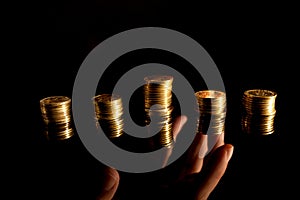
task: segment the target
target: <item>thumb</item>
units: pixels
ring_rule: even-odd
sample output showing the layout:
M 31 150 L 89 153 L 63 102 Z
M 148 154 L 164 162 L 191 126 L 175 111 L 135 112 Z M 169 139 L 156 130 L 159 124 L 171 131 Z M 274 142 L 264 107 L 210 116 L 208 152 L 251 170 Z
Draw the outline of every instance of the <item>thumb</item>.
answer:
M 103 173 L 102 183 L 100 189 L 100 193 L 97 197 L 96 200 L 111 200 L 114 196 L 117 190 L 119 183 L 120 178 L 118 173 L 117 170 L 116 170 L 112 168 L 106 168 Z

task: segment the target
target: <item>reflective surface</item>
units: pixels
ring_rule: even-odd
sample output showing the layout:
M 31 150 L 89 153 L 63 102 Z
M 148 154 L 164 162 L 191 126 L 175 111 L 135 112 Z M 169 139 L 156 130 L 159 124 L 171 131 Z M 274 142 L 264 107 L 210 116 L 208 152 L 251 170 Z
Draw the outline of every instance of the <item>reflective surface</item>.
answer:
M 295 101 L 294 89 L 297 79 L 293 79 L 295 64 L 290 60 L 293 56 L 288 44 L 294 44 L 290 34 L 294 32 L 288 22 L 294 17 L 283 20 L 281 15 L 272 12 L 269 6 L 263 8 L 259 4 L 249 11 L 233 9 L 234 17 L 228 17 L 229 10 L 218 16 L 214 6 L 209 7 L 175 3 L 174 9 L 164 3 L 130 3 L 136 6 L 126 6 L 121 2 L 114 4 L 107 2 L 58 2 L 43 6 L 38 9 L 28 6 L 29 10 L 21 9 L 27 12 L 17 19 L 21 22 L 10 41 L 11 48 L 21 48 L 7 51 L 15 53 L 20 51 L 20 56 L 10 60 L 15 66 L 12 73 L 18 84 L 9 87 L 13 102 L 12 108 L 18 108 L 5 117 L 10 123 L 4 125 L 3 137 L 8 136 L 9 140 L 3 139 L 5 161 L 3 165 L 8 167 L 5 187 L 9 187 L 11 197 L 34 199 L 93 199 L 98 187 L 101 164 L 88 153 L 77 136 L 76 129 L 73 137 L 62 141 L 49 141 L 44 136 L 39 104 L 40 99 L 48 96 L 57 95 L 71 96 L 73 83 L 82 60 L 93 47 L 108 37 L 123 30 L 137 26 L 164 26 L 179 30 L 196 39 L 209 52 L 219 68 L 226 86 L 227 106 L 225 129 L 225 141 L 235 146 L 234 154 L 225 175 L 211 196 L 213 200 L 234 199 L 292 199 L 298 190 L 294 182 L 298 173 L 298 133 L 297 124 L 292 121 L 298 118 L 292 117 L 298 105 Z M 262 136 L 255 136 L 244 133 L 241 126 L 243 91 L 254 88 L 270 89 L 278 94 L 276 101 L 276 116 L 274 120 L 274 133 Z M 190 65 L 183 60 L 167 52 L 148 50 L 130 53 L 114 63 L 108 73 L 113 75 L 100 78 L 107 85 L 99 85 L 99 91 L 109 92 L 117 79 L 131 67 L 148 62 L 162 62 L 174 68 L 187 76 L 197 91 L 205 88 L 203 81 L 197 77 Z M 142 195 L 153 195 L 155 184 L 165 178 L 172 179 L 175 168 L 171 168 L 147 174 L 134 174 L 120 173 L 122 181 L 117 195 L 129 199 L 138 194 L 140 200 Z M 28 20 L 24 17 L 31 11 L 38 14 Z M 145 144 L 141 142 L 137 148 L 142 148 Z M 202 14 L 205 9 L 209 10 L 209 14 Z M 277 8 L 281 10 L 282 4 Z M 183 9 L 185 14 L 181 14 Z

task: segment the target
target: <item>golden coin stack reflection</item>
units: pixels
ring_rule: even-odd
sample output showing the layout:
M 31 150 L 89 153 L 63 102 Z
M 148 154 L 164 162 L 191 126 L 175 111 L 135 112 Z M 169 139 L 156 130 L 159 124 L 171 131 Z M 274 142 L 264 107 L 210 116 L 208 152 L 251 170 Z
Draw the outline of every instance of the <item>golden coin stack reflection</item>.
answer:
M 123 128 L 124 124 L 123 117 L 123 109 L 122 100 L 120 96 L 116 94 L 101 94 L 94 97 L 93 100 L 95 106 L 96 118 L 97 122 L 99 122 L 98 125 L 100 125 L 105 134 L 110 138 L 116 138 L 122 135 L 123 133 Z
M 150 124 L 151 119 L 159 119 L 156 125 L 162 130 L 158 134 L 158 141 L 159 145 L 163 147 L 170 146 L 173 142 L 172 125 L 173 127 L 172 118 L 172 113 L 173 109 L 172 102 L 172 92 L 173 76 L 148 76 L 144 78 L 146 83 L 144 86 L 145 109 L 146 115 L 146 125 Z
M 242 100 L 243 109 L 242 124 L 242 128 L 244 132 L 253 134 L 264 135 L 272 134 L 274 131 L 274 121 L 276 112 L 275 107 L 275 100 L 277 96 L 275 92 L 267 90 L 259 89 L 255 89 L 251 90 L 248 90 L 244 92 Z
M 202 90 L 204 91 L 199 91 L 195 93 L 198 105 L 197 110 L 199 113 L 197 133 L 208 134 L 221 134 L 224 132 L 226 115 L 226 95 L 224 92 L 212 90 Z
M 72 126 L 71 107 L 71 100 L 69 97 L 63 96 L 50 96 L 52 97 L 47 97 L 41 100 L 40 101 L 40 107 L 42 115 L 42 118 L 44 122 L 45 126 L 45 132 L 48 139 L 61 140 L 67 139 L 74 135 L 74 131 Z

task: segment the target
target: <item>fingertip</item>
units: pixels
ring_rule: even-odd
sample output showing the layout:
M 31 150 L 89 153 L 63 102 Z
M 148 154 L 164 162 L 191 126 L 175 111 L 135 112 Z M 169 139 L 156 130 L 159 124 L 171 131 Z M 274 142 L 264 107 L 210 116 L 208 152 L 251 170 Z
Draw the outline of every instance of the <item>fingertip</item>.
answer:
M 186 115 L 182 115 L 178 117 L 174 120 L 174 124 L 173 135 L 174 141 L 176 141 L 176 139 L 179 133 L 186 122 L 187 122 L 188 118 Z
M 188 118 L 186 115 L 181 115 L 180 120 L 182 125 L 183 125 L 187 122 Z
M 232 157 L 234 149 L 234 146 L 231 144 L 227 144 L 225 145 L 226 157 L 228 163 Z
M 117 181 L 119 181 L 120 177 L 119 178 L 119 174 L 116 169 L 112 168 L 108 168 L 108 171 L 110 175 L 111 176 Z
M 110 200 L 114 196 L 116 191 L 119 184 L 120 176 L 119 178 L 119 173 L 115 169 L 108 167 L 104 169 L 102 173 L 103 173 L 102 182 L 100 185 L 100 190 L 99 194 L 96 199 L 99 200 Z
M 113 189 L 114 185 L 116 185 L 119 181 L 119 175 L 117 171 L 115 169 L 111 168 L 106 168 L 104 174 L 105 172 L 104 183 L 104 188 L 102 188 L 106 191 L 111 191 L 109 190 Z

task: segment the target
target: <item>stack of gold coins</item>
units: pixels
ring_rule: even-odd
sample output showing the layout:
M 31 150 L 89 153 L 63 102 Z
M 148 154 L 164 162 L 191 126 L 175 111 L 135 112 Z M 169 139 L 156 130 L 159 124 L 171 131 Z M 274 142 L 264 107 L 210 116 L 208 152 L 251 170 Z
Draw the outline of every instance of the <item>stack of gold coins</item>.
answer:
M 261 89 L 251 89 L 253 90 L 248 90 L 244 92 L 242 100 L 243 109 L 242 122 L 242 128 L 244 132 L 251 134 L 266 135 L 274 133 L 274 121 L 276 112 L 275 107 L 275 100 L 277 96 L 277 93 L 272 91 Z
M 170 146 L 173 142 L 173 137 L 172 130 L 173 126 L 172 119 L 172 113 L 173 109 L 172 102 L 172 91 L 173 77 L 171 76 L 153 75 L 155 76 L 148 76 L 144 78 L 146 83 L 144 86 L 145 109 L 146 115 L 146 125 L 150 124 L 151 119 L 153 121 L 158 121 L 154 125 L 156 125 L 160 128 L 160 132 L 158 134 L 158 144 L 162 147 Z M 152 119 L 159 119 L 155 120 Z
M 100 125 L 105 134 L 110 138 L 116 138 L 122 135 L 123 133 L 124 122 L 123 117 L 123 109 L 122 100 L 120 96 L 116 94 L 101 94 L 94 97 L 93 100 L 95 107 L 95 111 L 97 123 L 97 125 Z
M 69 97 L 63 96 L 51 96 L 40 100 L 40 106 L 42 117 L 43 120 L 46 128 L 45 127 L 45 132 L 48 139 L 61 140 L 67 139 L 73 136 L 74 132 L 72 123 L 71 110 L 71 100 Z
M 221 134 L 224 132 L 226 115 L 226 95 L 225 93 L 221 91 L 211 90 L 203 90 L 195 93 L 198 105 L 197 110 L 199 113 L 197 133 L 208 134 Z

